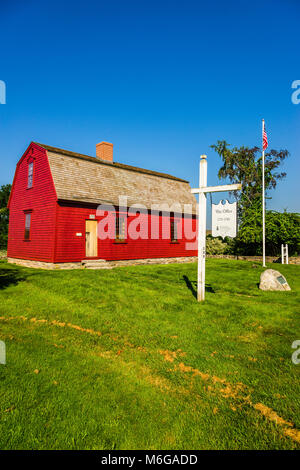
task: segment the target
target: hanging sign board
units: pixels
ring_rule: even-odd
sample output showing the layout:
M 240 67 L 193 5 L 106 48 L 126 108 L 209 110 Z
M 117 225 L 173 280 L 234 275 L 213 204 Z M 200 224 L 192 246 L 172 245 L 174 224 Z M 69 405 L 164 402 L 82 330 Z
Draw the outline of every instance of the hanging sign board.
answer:
M 212 236 L 216 237 L 220 236 L 224 238 L 226 236 L 234 238 L 237 234 L 237 202 L 231 203 L 227 201 L 223 205 L 221 200 L 218 204 L 212 204 Z

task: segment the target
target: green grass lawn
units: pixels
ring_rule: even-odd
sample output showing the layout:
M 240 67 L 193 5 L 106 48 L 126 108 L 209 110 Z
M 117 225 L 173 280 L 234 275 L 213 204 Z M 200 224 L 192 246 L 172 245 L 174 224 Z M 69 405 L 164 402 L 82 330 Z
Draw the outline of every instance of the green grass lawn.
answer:
M 207 300 L 201 305 L 195 299 L 197 264 L 139 266 L 104 270 L 45 271 L 18 267 L 0 261 L 0 339 L 6 343 L 7 365 L 0 365 L 0 449 L 300 449 L 300 366 L 292 363 L 292 342 L 300 338 L 299 306 L 300 290 L 300 268 L 296 266 L 269 265 L 283 273 L 292 287 L 292 292 L 261 292 L 257 286 L 262 268 L 256 263 L 229 260 L 207 259 Z

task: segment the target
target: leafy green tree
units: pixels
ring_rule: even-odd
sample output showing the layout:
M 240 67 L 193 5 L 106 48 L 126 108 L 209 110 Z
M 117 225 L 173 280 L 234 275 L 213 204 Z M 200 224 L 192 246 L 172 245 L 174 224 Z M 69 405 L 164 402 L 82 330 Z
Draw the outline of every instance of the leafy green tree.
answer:
M 271 256 L 278 256 L 281 252 L 281 244 L 289 244 L 289 255 L 295 255 L 300 253 L 300 215 L 296 213 L 281 212 L 271 211 L 266 211 L 266 253 Z M 262 225 L 261 212 L 252 208 L 245 214 L 245 220 L 240 227 L 238 236 L 236 240 L 236 248 L 238 253 L 252 255 L 261 254 L 262 250 Z
M 8 226 L 9 212 L 7 208 L 7 205 L 11 189 L 11 185 L 9 184 L 5 184 L 7 185 L 2 185 L 0 188 L 0 249 L 6 248 L 7 242 L 8 230 Z
M 219 180 L 227 178 L 233 183 L 241 182 L 242 186 L 241 192 L 235 191 L 234 194 L 238 202 L 238 214 L 240 222 L 244 218 L 246 211 L 254 205 L 255 209 L 262 205 L 262 163 L 261 150 L 257 147 L 250 148 L 242 146 L 241 148 L 235 147 L 231 149 L 229 144 L 225 141 L 218 140 L 217 144 L 210 146 L 216 151 L 223 161 L 223 164 L 218 173 Z M 265 185 L 266 191 L 275 188 L 278 181 L 285 177 L 286 173 L 277 171 L 279 167 L 289 154 L 287 150 L 271 150 L 265 153 Z
M 244 146 L 231 148 L 226 141 L 218 141 L 217 144 L 211 146 L 221 157 L 223 164 L 218 173 L 219 180 L 227 178 L 233 183 L 241 182 L 242 186 L 241 192 L 234 192 L 238 205 L 239 231 L 234 247 L 230 248 L 238 254 L 256 255 L 262 253 L 262 163 L 261 150 L 257 147 L 249 148 Z M 289 244 L 289 254 L 297 254 L 300 250 L 300 215 L 291 213 L 271 211 L 266 211 L 266 251 L 268 255 L 276 256 L 280 254 L 281 244 Z M 287 173 L 279 171 L 279 167 L 289 154 L 288 150 L 271 150 L 265 153 L 265 185 L 266 191 L 276 188 L 277 183 L 285 177 Z
M 288 244 L 289 248 L 289 254 L 300 254 L 300 214 L 286 212 L 281 213 L 273 211 L 267 211 L 266 230 L 267 235 L 266 240 L 266 247 L 269 254 L 278 254 L 278 247 L 280 248 L 282 244 Z

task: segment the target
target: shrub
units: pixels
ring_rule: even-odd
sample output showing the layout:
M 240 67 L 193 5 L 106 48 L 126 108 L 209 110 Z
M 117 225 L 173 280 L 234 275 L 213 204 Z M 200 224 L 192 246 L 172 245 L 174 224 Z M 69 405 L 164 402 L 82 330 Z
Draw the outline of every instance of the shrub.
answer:
M 222 242 L 221 238 L 217 238 L 207 237 L 206 244 L 206 253 L 210 255 L 219 255 L 227 253 L 228 247 L 227 243 Z

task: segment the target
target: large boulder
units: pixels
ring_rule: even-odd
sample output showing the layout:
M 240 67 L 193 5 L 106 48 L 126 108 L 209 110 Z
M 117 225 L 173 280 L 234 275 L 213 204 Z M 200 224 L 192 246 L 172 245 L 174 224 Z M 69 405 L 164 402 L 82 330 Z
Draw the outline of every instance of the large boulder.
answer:
M 279 271 L 271 269 L 268 269 L 263 272 L 262 273 L 260 277 L 260 283 L 259 288 L 266 291 L 268 290 L 271 291 L 290 291 L 291 289 L 285 278 Z

